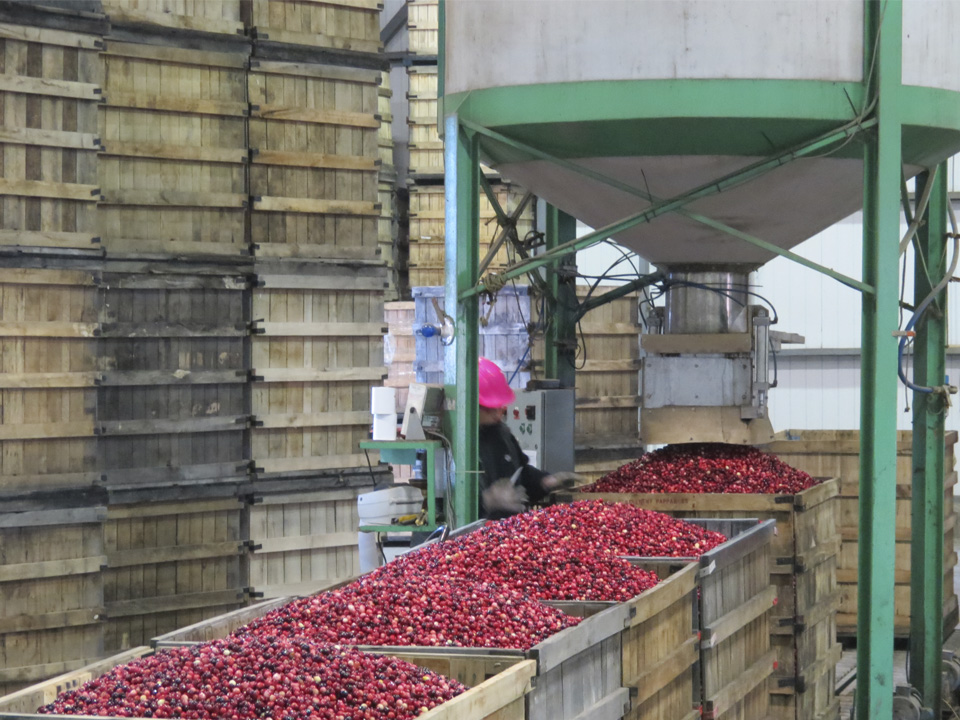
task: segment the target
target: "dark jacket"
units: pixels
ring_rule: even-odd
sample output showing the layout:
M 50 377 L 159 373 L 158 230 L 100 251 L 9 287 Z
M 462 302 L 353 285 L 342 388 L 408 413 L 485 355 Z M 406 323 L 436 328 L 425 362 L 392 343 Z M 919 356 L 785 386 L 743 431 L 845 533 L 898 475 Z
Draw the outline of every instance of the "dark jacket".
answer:
M 505 424 L 501 422 L 494 425 L 481 426 L 479 432 L 480 488 L 481 493 L 492 484 L 501 479 L 510 479 L 519 467 L 523 469 L 516 483 L 526 491 L 529 505 L 538 504 L 547 494 L 542 487 L 542 479 L 549 474 L 529 464 L 529 458 L 523 453 L 518 442 Z M 492 519 L 498 519 L 506 515 L 487 512 L 480 497 L 480 516 Z

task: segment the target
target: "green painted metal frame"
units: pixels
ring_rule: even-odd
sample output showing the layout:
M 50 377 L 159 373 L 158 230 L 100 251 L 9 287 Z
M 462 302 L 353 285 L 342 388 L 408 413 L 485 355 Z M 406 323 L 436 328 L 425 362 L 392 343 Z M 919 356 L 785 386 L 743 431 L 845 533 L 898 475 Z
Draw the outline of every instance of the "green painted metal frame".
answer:
M 910 683 L 921 692 L 926 706 L 936 709 L 934 717 L 938 717 L 941 706 L 941 684 L 943 631 L 944 429 L 946 408 L 942 394 L 914 392 L 913 397 L 913 430 L 912 451 L 913 475 L 911 505 L 911 570 Z M 916 239 L 917 251 L 927 263 L 917 261 L 914 276 L 914 307 L 918 306 L 946 273 L 947 217 L 947 169 L 944 163 L 936 173 L 933 189 Z M 914 355 L 914 382 L 921 386 L 938 386 L 944 383 L 945 371 L 946 316 L 931 305 L 917 324 Z M 931 175 L 928 171 L 917 178 L 917 188 L 923 186 Z M 946 307 L 946 290 L 939 295 L 941 309 Z
M 414 464 L 417 451 L 426 451 L 427 493 L 427 516 L 425 526 L 400 525 L 386 525 L 360 526 L 360 532 L 402 532 L 414 529 L 418 531 L 431 531 L 437 528 L 436 478 L 438 477 L 438 455 L 442 448 L 441 440 L 397 440 L 393 441 L 363 441 L 358 445 L 362 449 L 367 450 L 372 449 L 380 452 L 382 461 L 395 464 Z
M 547 275 L 547 286 L 552 297 L 556 300 L 554 310 L 550 315 L 545 344 L 544 374 L 548 378 L 558 379 L 562 387 L 575 388 L 577 301 L 575 282 L 576 264 L 575 255 L 567 255 L 556 271 Z M 548 204 L 545 221 L 545 239 L 547 252 L 576 238 L 576 219 Z
M 892 717 L 893 659 L 894 534 L 896 499 L 896 383 L 897 358 L 900 178 L 905 139 L 920 125 L 953 131 L 952 109 L 960 109 L 960 100 L 920 88 L 903 88 L 901 74 L 903 0 L 864 0 L 864 83 L 857 85 L 855 95 L 870 114 L 857 120 L 855 128 L 843 127 L 813 141 L 827 145 L 864 130 L 864 212 L 863 281 L 853 279 L 685 209 L 684 205 L 711 192 L 708 186 L 665 201 L 501 134 L 475 120 L 483 115 L 466 110 L 474 102 L 468 95 L 455 97 L 446 110 L 447 149 L 456 148 L 456 157 L 448 155 L 448 169 L 456 158 L 456 175 L 479 174 L 479 135 L 647 200 L 653 207 L 578 239 L 552 242 L 547 253 L 519 264 L 499 277 L 501 282 L 558 262 L 568 255 L 659 214 L 677 212 L 825 274 L 862 292 L 861 443 L 857 717 L 884 720 Z M 914 522 L 914 541 L 928 545 L 921 571 L 912 573 L 913 593 L 924 593 L 931 578 L 941 578 L 942 566 L 928 556 L 938 542 L 942 553 L 942 465 L 937 467 L 936 452 L 942 453 L 942 428 L 935 425 L 919 429 L 924 452 L 923 469 L 915 476 L 914 493 L 922 486 L 914 511 L 941 518 L 940 532 L 928 522 Z M 916 620 L 913 679 L 929 707 L 937 703 L 940 663 L 939 637 L 931 630 L 941 622 L 942 604 L 927 596 Z M 476 263 L 465 256 L 448 276 L 448 302 L 457 301 L 459 340 L 468 346 L 478 326 L 467 316 L 476 303 L 467 301 L 485 289 L 475 274 Z M 923 337 L 924 355 L 918 343 L 917 379 L 931 382 L 942 370 L 934 356 L 942 358 L 944 342 L 932 324 Z M 459 221 L 455 227 L 448 224 L 448 249 L 463 250 L 476 230 Z M 463 415 L 457 420 L 457 437 L 469 442 L 476 437 L 476 418 Z M 476 408 L 475 388 L 460 387 L 477 375 L 468 371 L 457 386 L 457 407 L 462 407 L 468 396 Z M 460 369 L 475 368 L 476 352 L 456 351 Z M 476 194 L 449 193 L 448 200 L 468 209 Z M 522 112 L 543 111 L 540 103 L 528 102 L 513 121 L 520 127 Z M 930 260 L 937 238 L 922 240 Z M 748 170 L 754 178 L 768 170 L 767 166 L 752 166 Z M 596 114 L 608 110 L 602 103 L 596 103 Z M 466 129 L 473 137 L 469 144 L 462 139 Z M 470 121 L 455 114 L 461 106 Z M 456 384 L 456 367 L 447 381 Z M 610 94 L 611 88 L 601 87 L 597 92 Z M 929 96 L 933 106 L 920 101 Z M 442 19 L 445 0 L 440 0 Z M 460 450 L 461 459 L 471 454 Z

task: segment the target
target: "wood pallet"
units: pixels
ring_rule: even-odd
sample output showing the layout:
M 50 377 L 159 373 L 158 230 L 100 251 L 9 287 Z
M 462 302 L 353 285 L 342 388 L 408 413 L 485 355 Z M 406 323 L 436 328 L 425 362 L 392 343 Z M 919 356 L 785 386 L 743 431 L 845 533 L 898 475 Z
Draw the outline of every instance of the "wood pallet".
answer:
M 252 239 L 258 259 L 291 257 L 362 260 L 374 260 L 378 246 L 378 145 L 377 88 L 381 78 L 378 71 L 325 65 L 252 60 L 248 80 L 250 106 L 249 141 L 252 160 L 250 171 L 250 191 L 253 196 L 251 226 Z
M 840 636 L 853 638 L 856 634 L 858 526 L 859 518 L 859 431 L 828 431 L 788 430 L 778 434 L 774 442 L 764 448 L 794 467 L 812 474 L 828 474 L 840 479 L 838 526 L 842 539 L 837 568 L 837 581 L 840 593 L 837 620 L 837 631 Z M 894 629 L 896 637 L 908 637 L 910 626 L 910 546 L 912 464 L 912 432 L 902 430 L 898 433 L 896 478 L 897 486 L 894 614 Z M 945 439 L 944 516 L 944 627 L 951 629 L 955 626 L 958 606 L 953 579 L 958 558 L 954 546 L 956 519 L 953 494 L 957 479 L 954 454 L 958 436 L 957 432 L 948 432 Z
M 316 48 L 377 54 L 383 49 L 380 40 L 380 13 L 382 6 L 381 0 L 242 0 L 242 16 L 250 34 L 258 40 Z
M 7 694 L 50 676 L 77 669 L 102 656 L 103 648 L 99 619 L 103 612 L 104 596 L 100 569 L 105 560 L 102 533 L 105 507 L 55 509 L 0 514 L 0 667 L 0 693 Z
M 246 602 L 241 563 L 245 550 L 241 528 L 243 504 L 235 498 L 216 500 L 192 500 L 188 502 L 144 503 L 109 506 L 104 527 L 105 569 L 103 575 L 106 616 L 104 644 L 107 652 L 115 652 L 148 643 L 152 637 L 241 606 Z
M 91 487 L 98 479 L 96 411 L 97 395 L 97 345 L 100 272 L 88 270 L 59 270 L 8 267 L 0 270 L 0 454 L 0 491 L 9 494 Z
M 249 574 L 248 583 L 252 597 L 272 598 L 308 594 L 358 576 L 360 572 L 359 551 L 359 519 L 357 505 L 358 490 L 344 489 L 313 492 L 260 495 L 253 497 L 245 509 L 245 523 L 249 536 Z
M 357 444 L 368 437 L 370 388 L 381 383 L 387 373 L 383 363 L 383 299 L 385 280 L 383 268 L 329 268 L 325 274 L 308 274 L 295 266 L 262 264 L 258 264 L 257 285 L 253 295 L 253 316 L 254 320 L 252 405 L 255 418 L 251 436 L 252 456 L 258 476 L 336 473 L 336 469 L 366 467 L 367 460 Z
M 4 117 L 0 138 L 0 249 L 5 247 L 95 250 L 97 246 L 96 202 L 99 198 L 98 159 L 99 138 L 97 116 L 103 82 L 99 53 L 102 43 L 100 36 L 36 27 L 0 23 L 0 112 Z
M 409 42 L 408 46 L 410 54 L 425 56 L 434 56 L 438 55 L 439 0 L 411 0 L 408 4 L 408 17 L 407 26 Z
M 536 671 L 536 661 L 516 657 L 503 662 L 495 674 L 472 687 L 459 696 L 421 715 L 421 720 L 524 720 L 524 696 L 530 692 L 532 679 Z M 0 697 L 0 717 L 9 720 L 40 720 L 47 718 L 58 720 L 70 720 L 74 715 L 41 715 L 36 713 L 37 708 L 53 701 L 60 693 L 77 688 L 86 682 L 105 674 L 114 668 L 154 654 L 155 650 L 145 646 L 141 646 L 4 697 Z M 478 677 L 485 674 L 490 665 L 487 660 L 468 657 L 462 659 L 462 665 L 472 665 L 475 669 L 472 674 Z M 408 651 L 396 656 L 425 667 L 431 658 Z
M 98 215 L 103 244 L 109 254 L 219 255 L 232 256 L 248 254 L 246 231 L 249 201 L 246 134 L 248 109 L 246 79 L 249 49 L 232 52 L 199 51 L 177 47 L 108 41 L 102 56 L 105 76 L 104 101 L 100 114 L 101 150 L 99 169 L 101 193 Z
M 246 478 L 244 441 L 250 418 L 244 401 L 248 373 L 243 352 L 249 332 L 245 318 L 245 298 L 249 279 L 228 266 L 213 268 L 200 275 L 194 267 L 153 262 L 130 273 L 128 264 L 105 263 L 99 349 L 100 376 L 97 413 L 99 468 L 104 483 L 113 490 L 202 483 L 237 482 Z
M 832 694 L 835 678 L 832 664 L 822 658 L 835 656 L 840 648 L 832 633 L 838 606 L 836 565 L 840 544 L 837 521 L 838 480 L 829 479 L 797 495 L 632 493 L 574 493 L 570 499 L 623 502 L 682 518 L 733 518 L 752 517 L 776 520 L 778 533 L 771 543 L 769 571 L 778 599 L 769 624 L 770 642 L 776 652 L 778 669 L 768 682 L 772 708 L 780 708 L 786 718 L 801 704 L 807 709 L 813 701 L 817 703 L 803 718 L 813 717 L 826 710 L 833 700 Z M 811 687 L 816 701 L 799 697 Z

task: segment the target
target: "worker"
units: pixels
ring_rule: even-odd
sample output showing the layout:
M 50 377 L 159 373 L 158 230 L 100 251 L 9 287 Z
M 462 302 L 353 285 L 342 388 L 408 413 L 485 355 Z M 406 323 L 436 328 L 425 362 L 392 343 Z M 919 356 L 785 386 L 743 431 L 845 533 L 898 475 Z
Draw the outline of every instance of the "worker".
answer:
M 479 397 L 479 456 L 481 472 L 480 479 L 480 515 L 489 519 L 499 519 L 522 512 L 531 505 L 539 504 L 552 491 L 560 487 L 560 481 L 555 477 L 531 465 L 528 456 L 524 454 L 517 440 L 503 421 L 508 405 L 514 401 L 515 395 L 501 369 L 491 360 L 480 357 L 478 373 Z

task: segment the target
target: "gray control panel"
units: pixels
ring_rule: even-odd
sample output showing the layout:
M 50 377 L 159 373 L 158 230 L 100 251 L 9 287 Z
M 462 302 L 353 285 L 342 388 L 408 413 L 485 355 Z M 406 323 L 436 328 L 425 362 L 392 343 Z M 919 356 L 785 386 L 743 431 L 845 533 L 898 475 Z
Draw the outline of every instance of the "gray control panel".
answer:
M 547 472 L 573 471 L 575 462 L 574 425 L 574 389 L 547 389 L 542 390 L 517 391 L 515 401 L 507 407 L 506 423 L 533 465 Z

